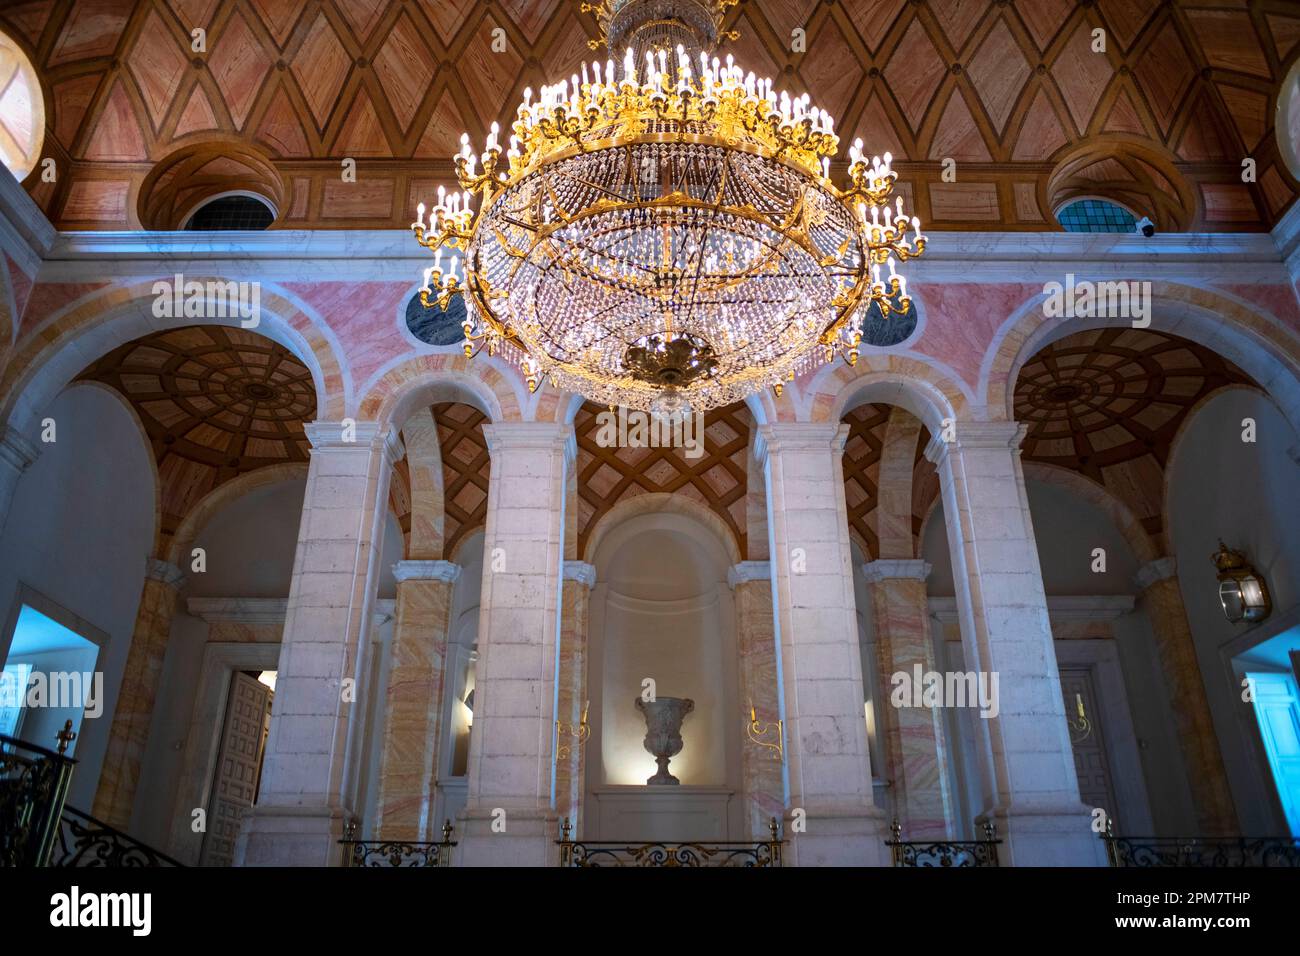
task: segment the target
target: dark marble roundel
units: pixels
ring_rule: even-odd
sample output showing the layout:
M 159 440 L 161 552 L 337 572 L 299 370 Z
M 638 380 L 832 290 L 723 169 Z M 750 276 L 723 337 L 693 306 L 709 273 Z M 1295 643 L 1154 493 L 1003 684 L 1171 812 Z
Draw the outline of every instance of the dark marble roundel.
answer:
M 436 304 L 429 308 L 423 306 L 418 293 L 409 300 L 406 310 L 406 322 L 409 330 L 419 340 L 433 346 L 445 346 L 458 345 L 464 341 L 463 323 L 467 314 L 463 296 L 459 295 L 452 299 L 447 310 L 440 309 Z

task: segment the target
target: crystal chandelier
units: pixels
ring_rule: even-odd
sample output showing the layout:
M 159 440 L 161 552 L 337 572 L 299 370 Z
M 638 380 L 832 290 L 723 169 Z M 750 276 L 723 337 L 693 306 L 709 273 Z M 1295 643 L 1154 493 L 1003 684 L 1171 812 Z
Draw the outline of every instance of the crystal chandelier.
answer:
M 422 302 L 446 307 L 457 293 L 466 297 L 465 355 L 500 354 L 520 366 L 531 392 L 544 378 L 598 402 L 675 414 L 729 404 L 768 386 L 779 396 L 783 382 L 837 355 L 856 364 L 864 316 L 874 304 L 885 315 L 911 309 L 904 279 L 894 267 L 925 250 L 919 222 L 892 199 L 891 156 L 868 157 L 860 139 L 850 149 L 847 186 L 832 184 L 829 165 L 840 144 L 828 113 L 715 55 L 724 10 L 737 0 L 607 0 L 581 6 L 597 18 L 612 59 L 583 66 L 580 74 L 524 96 L 505 151 L 495 122 L 483 153 L 475 156 L 466 133 L 455 161 L 461 192 L 440 188 L 426 224 L 424 203 L 412 228 L 419 243 L 436 252 L 421 291 Z

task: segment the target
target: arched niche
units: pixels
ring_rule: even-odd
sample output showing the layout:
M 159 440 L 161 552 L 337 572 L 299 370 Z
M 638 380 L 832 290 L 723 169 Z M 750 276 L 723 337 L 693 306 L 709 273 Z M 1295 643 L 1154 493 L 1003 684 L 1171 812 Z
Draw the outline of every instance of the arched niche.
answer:
M 743 828 L 740 756 L 743 703 L 739 700 L 734 603 L 726 580 L 735 559 L 734 544 L 690 511 L 616 509 L 606 517 L 589 553 L 598 580 L 592 594 L 587 683 L 593 732 L 587 746 L 585 837 L 589 839 L 723 839 Z M 645 719 L 635 705 L 648 679 L 653 680 L 655 696 L 691 698 L 696 704 L 682 724 L 683 751 L 671 759 L 669 770 L 682 781 L 680 787 L 646 785 L 645 780 L 656 772 L 655 759 L 644 749 Z

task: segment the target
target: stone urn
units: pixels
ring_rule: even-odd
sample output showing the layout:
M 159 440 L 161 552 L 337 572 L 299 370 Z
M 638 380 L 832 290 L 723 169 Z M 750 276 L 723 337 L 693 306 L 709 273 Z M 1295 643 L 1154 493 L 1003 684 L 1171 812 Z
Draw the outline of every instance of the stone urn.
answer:
M 647 733 L 643 741 L 644 748 L 655 757 L 658 767 L 658 772 L 646 780 L 647 785 L 679 785 L 680 781 L 668 771 L 669 760 L 683 749 L 683 741 L 680 732 L 683 718 L 694 709 L 694 700 L 668 697 L 659 697 L 652 701 L 646 701 L 638 696 L 634 705 L 642 712 L 647 724 Z

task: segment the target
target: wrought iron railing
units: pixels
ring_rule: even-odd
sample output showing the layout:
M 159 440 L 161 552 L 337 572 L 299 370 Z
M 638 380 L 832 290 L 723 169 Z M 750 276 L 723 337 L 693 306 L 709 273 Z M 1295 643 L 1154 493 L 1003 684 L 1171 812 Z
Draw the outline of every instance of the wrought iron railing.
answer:
M 891 826 L 893 839 L 885 842 L 891 848 L 894 867 L 999 867 L 997 846 L 1002 842 L 998 837 L 995 824 L 990 821 L 983 825 L 984 839 L 972 841 L 903 841 L 900 824 L 896 819 Z
M 131 867 L 182 866 L 178 861 L 65 803 L 75 759 L 66 756 L 67 745 L 76 737 L 70 719 L 58 735 L 59 747 L 57 752 L 0 734 L 0 867 Z
M 125 868 L 174 867 L 184 866 L 179 861 L 72 807 L 65 806 L 60 820 L 58 839 L 48 865 L 54 867 L 92 867 Z
M 595 867 L 781 867 L 783 841 L 775 817 L 769 823 L 770 838 L 765 841 L 742 842 L 738 841 L 654 842 L 636 844 L 617 841 L 575 841 L 570 838 L 572 827 L 566 817 L 561 825 L 561 839 L 556 841 L 560 849 L 560 866 L 566 868 Z
M 75 760 L 64 755 L 8 736 L 0 735 L 0 867 L 44 866 L 49 858 L 57 837 L 61 814 Z
M 445 821 L 442 831 L 443 838 L 441 842 L 395 841 L 365 841 L 354 839 L 359 826 L 354 819 L 348 823 L 345 829 L 345 839 L 338 841 L 343 848 L 342 863 L 343 867 L 451 867 L 452 851 L 458 842 L 451 840 L 453 829 L 450 820 Z
M 1119 837 L 1109 825 L 1102 838 L 1106 846 L 1108 861 L 1112 867 L 1137 868 L 1164 867 L 1212 867 L 1235 868 L 1274 867 L 1300 867 L 1300 837 Z

